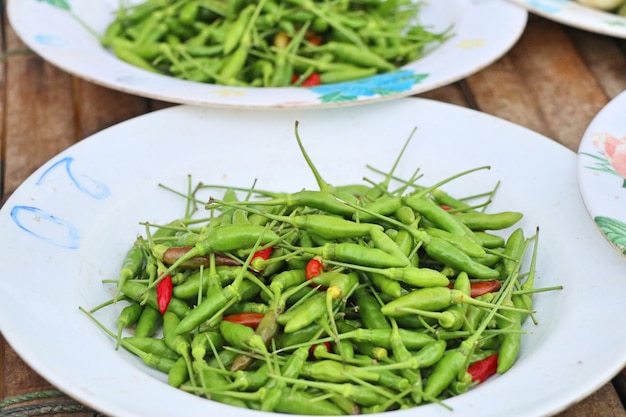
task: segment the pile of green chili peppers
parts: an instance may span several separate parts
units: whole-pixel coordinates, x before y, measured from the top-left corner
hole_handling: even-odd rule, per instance
[[[102,45],[112,50],[121,60],[149,71],[198,82],[235,86],[266,87],[305,86],[334,83],[356,79],[394,70],[423,56],[427,49],[442,43],[449,37],[448,31],[435,33],[416,23],[420,5],[409,0],[346,0],[330,1],[290,0],[282,2],[274,0],[249,1],[245,0],[148,0],[140,5],[121,7],[101,38]]]
[[[219,191],[220,186],[198,183],[183,194],[162,186],[186,199],[186,214],[163,226],[145,223],[146,235],[138,238],[122,264],[119,278],[108,282],[117,288],[114,298],[85,313],[121,346],[168,376],[168,383],[189,393],[239,407],[283,413],[322,415],[367,414],[407,408],[433,402],[445,405],[444,399],[464,393],[493,374],[506,372],[517,361],[525,318],[532,317],[538,233],[528,238],[517,224],[523,215],[513,211],[489,213],[486,209],[496,190],[470,198],[457,199],[442,190],[442,185],[482,167],[448,178],[432,186],[418,185],[419,174],[402,181],[393,174],[401,155],[381,181],[355,185],[332,186],[321,177],[303,147],[296,122],[295,134],[300,148],[319,185],[319,189],[285,193],[222,186],[222,198],[203,201],[195,197],[200,190]],[[122,306],[116,333],[96,320],[97,310],[111,305]],[[475,374],[476,364],[496,356],[493,369]],[[474,289],[496,281],[490,291],[474,295]],[[486,203],[469,205],[476,198],[488,198]]]

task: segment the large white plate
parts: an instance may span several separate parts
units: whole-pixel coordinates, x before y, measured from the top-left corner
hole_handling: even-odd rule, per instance
[[[626,121],[623,116],[626,105],[626,92],[620,94],[612,100],[597,114],[589,125],[584,134],[578,150],[579,158],[578,174],[581,191],[586,207],[602,233],[617,250],[626,256]]]
[[[506,53],[518,39],[526,25],[527,11],[500,0],[466,0],[428,1],[420,16],[423,23],[438,31],[454,26],[454,36],[429,55],[395,72],[350,82],[307,88],[235,88],[191,82],[149,73],[124,63],[102,48],[95,37],[73,17],[78,16],[97,33],[103,33],[119,3],[118,0],[95,0],[89,1],[67,0],[9,0],[8,15],[11,25],[23,41],[38,54],[63,70],[104,86],[130,93],[171,102],[217,106],[255,108],[278,107],[319,107],[351,105],[417,94],[457,81],[487,66]]]
[[[577,28],[596,33],[621,38],[626,38],[626,18],[613,13],[595,9],[580,4],[573,0],[508,0],[521,6],[534,13],[560,23]]]
[[[457,417],[537,417],[551,415],[584,398],[612,378],[626,363],[626,333],[617,330],[623,325],[626,262],[606,242],[586,213],[576,182],[577,154],[525,128],[472,110],[423,99],[406,98],[371,105],[322,110],[269,110],[264,112],[177,106],[133,119],[93,135],[52,158],[23,183],[0,210],[0,234],[4,246],[0,254],[0,328],[9,342],[30,366],[63,391],[107,415],[121,417],[167,417],[206,414],[259,417],[265,414],[214,403],[170,387],[124,351],[115,351],[112,341],[78,310],[79,306],[90,308],[108,299],[113,293],[100,280],[116,277],[125,249],[143,229],[138,222],[147,221],[159,224],[182,216],[184,207],[181,199],[157,186],[158,182],[185,191],[188,173],[197,181],[248,186],[256,179],[258,189],[293,191],[317,186],[295,143],[294,124],[298,119],[301,138],[322,175],[330,184],[360,183],[363,176],[377,178],[365,165],[388,170],[414,126],[419,128],[395,174],[406,179],[420,166],[423,184],[432,184],[454,173],[485,165],[492,167],[451,183],[446,189],[458,197],[483,192],[501,182],[492,210],[514,209],[526,213],[521,223],[529,237],[540,227],[537,287],[563,285],[564,289],[536,295],[538,327],[528,323],[518,364],[505,375],[491,379],[476,390],[447,401]],[[450,416],[450,411],[438,405],[426,405],[416,409],[394,412],[397,417]],[[110,329],[115,327],[116,311],[110,307],[98,315]]]

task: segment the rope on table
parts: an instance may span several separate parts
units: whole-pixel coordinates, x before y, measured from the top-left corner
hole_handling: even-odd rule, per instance
[[[68,398],[65,394],[58,390],[48,390],[9,397],[0,401],[0,417],[27,417],[64,414],[77,413],[85,413],[90,414],[94,417],[107,417],[74,400]]]

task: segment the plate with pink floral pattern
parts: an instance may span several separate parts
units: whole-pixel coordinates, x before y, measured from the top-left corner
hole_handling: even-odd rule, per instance
[[[597,114],[584,133],[578,152],[579,158],[578,175],[581,191],[586,207],[599,229],[613,246],[626,257],[626,119],[624,119],[624,110],[626,106],[626,91],[615,98]]]

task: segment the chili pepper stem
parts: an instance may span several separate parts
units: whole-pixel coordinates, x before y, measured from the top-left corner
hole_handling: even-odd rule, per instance
[[[334,187],[325,181],[313,163],[305,149],[302,143],[299,133],[299,121],[295,120],[295,135],[300,151],[306,162],[308,166],[312,172],[321,191],[334,192]]]
[[[130,343],[129,343],[122,338],[120,341],[120,346],[139,357],[141,359],[147,364],[151,362],[150,359],[153,355],[145,352],[137,348]],[[89,311],[79,306],[79,310],[82,312],[104,332],[108,335],[114,339],[116,339],[116,335],[107,328]]]

